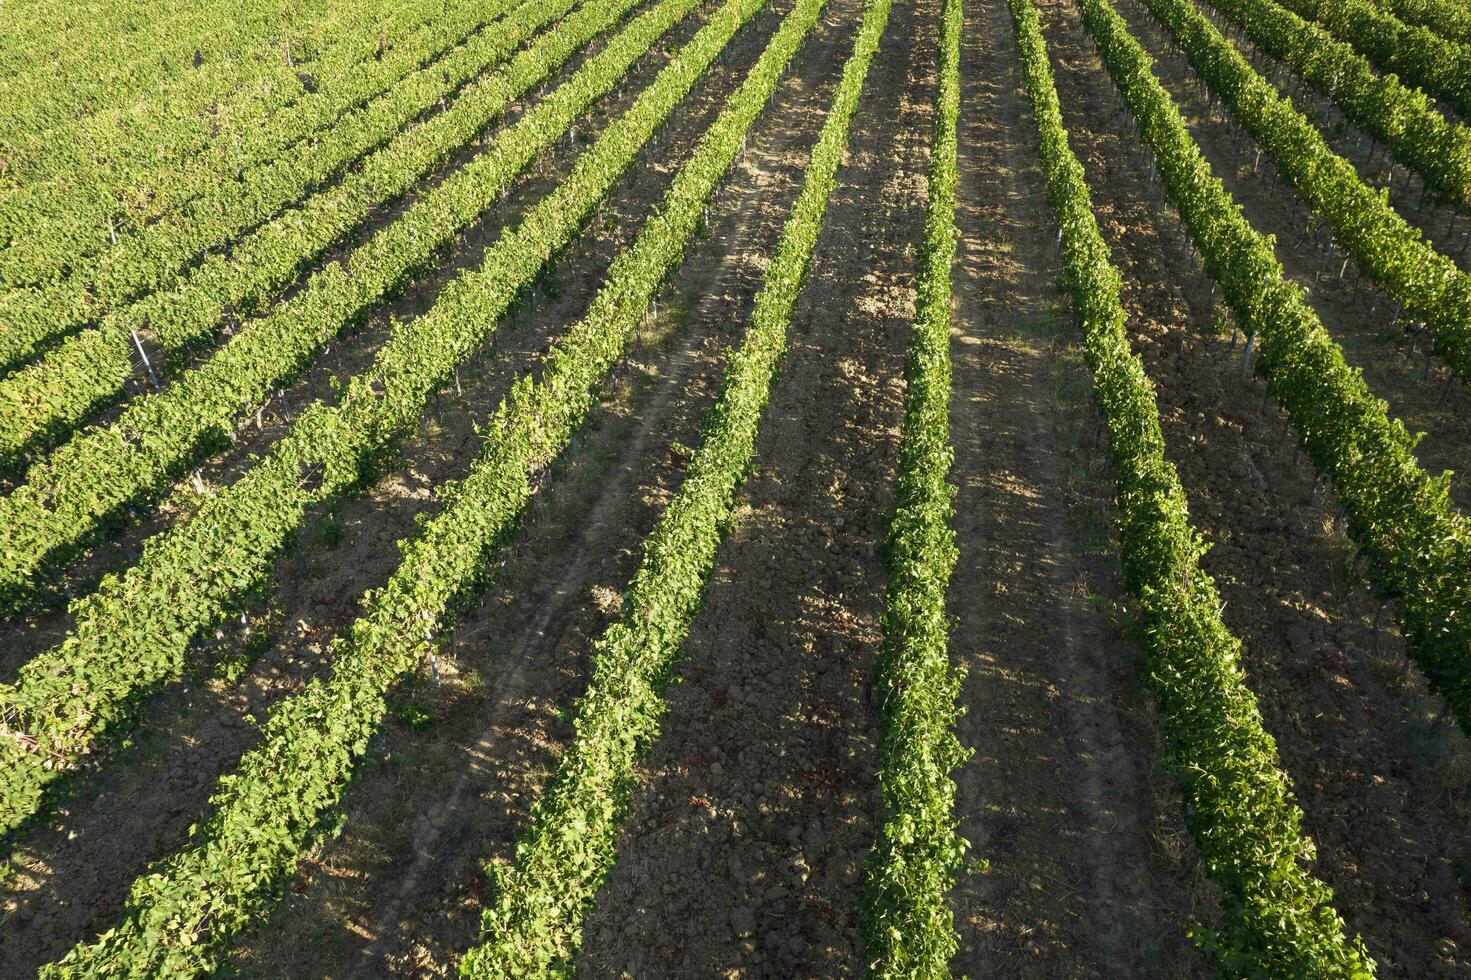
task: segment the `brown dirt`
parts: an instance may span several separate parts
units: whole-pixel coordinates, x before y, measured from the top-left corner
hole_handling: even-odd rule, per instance
[[[1055,219],[1049,209],[1006,3],[969,4],[963,67],[961,164],[952,411],[959,561],[949,593],[956,623],[951,655],[968,670],[960,736],[976,753],[958,775],[962,831],[991,869],[961,884],[956,903],[963,944],[955,969],[975,977],[1202,976],[1207,966],[1186,940],[1186,927],[1211,911],[1211,897],[1193,871],[1194,853],[1181,824],[1178,798],[1170,776],[1154,769],[1153,707],[1134,680],[1135,650],[1098,600],[1120,594],[1117,559],[1110,533],[1112,498],[1072,319],[1060,301]]]
[[[855,134],[817,246],[812,273],[794,315],[790,349],[759,439],[757,468],[745,488],[735,524],[719,555],[705,607],[691,633],[662,738],[643,767],[641,788],[620,838],[620,856],[590,917],[577,969],[583,976],[839,976],[860,972],[855,907],[878,799],[872,767],[877,718],[867,698],[885,586],[877,550],[886,528],[902,407],[902,363],[912,307],[913,243],[921,222],[936,4],[897,4],[852,127]]]
[[[1467,838],[1464,804],[1470,767],[1464,741],[1412,670],[1392,629],[1372,630],[1374,604],[1344,574],[1349,547],[1339,531],[1340,516],[1326,494],[1315,492],[1309,467],[1296,459],[1284,421],[1271,404],[1261,413],[1261,382],[1240,380],[1239,350],[1214,335],[1207,282],[1180,236],[1179,221],[1147,178],[1137,137],[1118,114],[1119,103],[1071,4],[1055,1],[1044,5],[1066,121],[1087,171],[1104,230],[1124,275],[1131,330],[1158,389],[1167,443],[1189,494],[1194,520],[1214,547],[1203,562],[1222,590],[1227,624],[1245,642],[1244,665],[1305,813],[1305,828],[1320,846],[1316,870],[1335,890],[1337,907],[1390,975],[1452,976],[1466,968],[1471,931],[1460,862]]]

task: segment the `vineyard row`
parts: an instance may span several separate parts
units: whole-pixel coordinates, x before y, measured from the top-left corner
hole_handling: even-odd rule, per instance
[[[951,662],[946,593],[958,555],[953,526],[954,487],[947,480],[954,456],[950,440],[952,266],[958,233],[955,225],[960,87],[961,0],[944,0],[940,21],[934,125],[914,319],[906,370],[906,406],[900,441],[895,509],[891,520],[886,561],[889,577],[882,626],[884,640],[873,680],[880,717],[879,781],[884,811],[867,864],[861,922],[868,964],[875,976],[942,976],[960,944],[946,897],[962,867],[968,843],[958,836],[953,773],[969,756],[954,733],[963,674]]]
[[[1359,941],[1349,941],[1332,906],[1330,889],[1307,871],[1315,848],[1303,832],[1278,755],[1240,666],[1240,644],[1221,620],[1221,596],[1198,562],[1206,547],[1190,522],[1186,497],[1175,468],[1167,459],[1153,385],[1129,340],[1121,294],[1122,280],[1099,229],[1083,168],[1070,148],[1034,0],[1010,0],[1051,205],[1060,229],[1065,276],[1092,381],[1093,394],[1104,420],[1115,483],[1123,580],[1139,611],[1141,644],[1148,660],[1144,675],[1161,708],[1174,769],[1182,785],[1186,818],[1207,873],[1222,890],[1225,928],[1212,944],[1222,976],[1370,976],[1371,964]]]

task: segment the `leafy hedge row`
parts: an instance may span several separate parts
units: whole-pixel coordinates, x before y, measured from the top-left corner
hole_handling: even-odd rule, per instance
[[[1374,5],[1407,23],[1420,25],[1432,31],[1445,40],[1464,45],[1471,44],[1471,9],[1453,0],[1370,0]]]
[[[429,312],[396,329],[367,370],[350,381],[335,404],[315,403],[304,411],[289,433],[230,487],[207,499],[192,517],[148,541],[138,564],[73,605],[76,624],[64,641],[25,664],[14,687],[0,687],[0,720],[14,737],[0,740],[0,832],[33,814],[58,772],[95,748],[146,691],[180,676],[191,639],[226,615],[248,590],[268,580],[274,558],[299,528],[309,507],[340,498],[358,485],[365,470],[392,454],[395,438],[415,426],[430,397],[453,377],[454,368],[481,347],[519,296],[528,291],[543,267],[572,241],[584,222],[755,7],[746,5],[716,16],[577,162],[569,176],[487,251],[479,268],[462,274],[443,289]],[[564,87],[578,96],[608,88],[649,48],[697,5],[700,0],[663,0],[624,30]],[[523,155],[508,145],[525,139],[543,145],[565,129],[566,117],[556,110],[568,101],[554,96],[526,115],[489,156],[509,163],[492,185],[503,185]]]
[[[1287,7],[1307,19],[1316,21],[1388,72],[1394,72],[1405,82],[1447,102],[1463,115],[1471,114],[1471,59],[1463,46],[1443,39],[1424,27],[1405,23],[1366,0],[1279,0]]]
[[[1265,376],[1270,393],[1287,412],[1306,455],[1333,482],[1353,540],[1366,557],[1374,587],[1380,598],[1395,601],[1409,650],[1466,727],[1471,724],[1471,527],[1448,503],[1448,476],[1429,477],[1411,452],[1416,441],[1369,390],[1360,373],[1350,367],[1308,303],[1304,290],[1287,279],[1273,252],[1274,242],[1252,228],[1189,136],[1176,107],[1150,70],[1149,58],[1105,0],[1084,0],[1081,8],[1106,65],[1136,117],[1142,137],[1158,159],[1166,189],[1239,323],[1256,338],[1261,355],[1255,367]]]
[[[667,275],[678,265],[714,190],[737,156],[744,136],[771,94],[782,71],[815,21],[824,0],[801,0],[667,193],[663,204],[613,265],[587,316],[549,353],[540,383],[524,377],[492,418],[490,440],[465,481],[447,492],[448,507],[403,547],[404,560],[384,589],[365,598],[365,613],[333,648],[334,674],[277,706],[266,724],[266,739],[224,780],[210,816],[186,846],[134,883],[122,922],[92,945],[76,947],[50,974],[57,977],[104,970],[185,973],[211,968],[223,957],[232,938],[270,903],[274,888],[293,871],[347,785],[368,738],[381,724],[391,686],[421,663],[434,641],[424,639],[452,621],[456,599],[471,593],[496,545],[514,525],[542,468],[562,451],[596,402],[600,381],[614,366]]]
[[[1212,6],[1240,28],[1264,51],[1284,62],[1304,82],[1339,105],[1346,117],[1384,143],[1399,161],[1420,173],[1431,189],[1460,208],[1471,209],[1471,128],[1447,120],[1424,93],[1402,84],[1396,76],[1377,74],[1369,60],[1317,24],[1303,19],[1274,0],[1210,0]]]
[[[1241,54],[1189,0],[1141,0],[1170,31],[1202,79],[1258,141],[1310,207],[1325,220],[1364,273],[1384,285],[1409,315],[1425,322],[1435,351],[1463,381],[1471,381],[1471,277],[1464,276],[1453,261],[1435,250],[1387,201],[1387,191],[1373,189],[1361,180],[1354,165],[1331,150],[1317,128],[1251,66]]]
[[[484,913],[481,940],[460,960],[461,977],[567,976],[581,941],[582,922],[616,857],[616,834],[636,783],[634,763],[657,738],[666,706],[663,695],[704,594],[717,551],[755,453],[757,434],[786,345],[788,326],[810,262],[868,70],[887,26],[891,0],[869,0],[850,56],[804,173],[803,185],[763,279],[743,343],[730,354],[719,393],[702,426],[701,444],[693,453],[683,482],[644,544],[640,565],[623,597],[622,616],[598,639],[593,652],[593,678],[574,716],[575,736],[546,789],[533,808],[530,826],[517,845],[512,866],[487,866],[497,885],[496,904]],[[823,0],[800,0],[792,15],[810,23],[821,10]],[[795,51],[805,24],[784,41],[787,57]]]
[[[15,242],[0,254],[0,279],[26,282],[0,299],[0,317],[8,327],[0,341],[0,365],[13,366],[54,344],[61,337],[129,301],[169,285],[209,254],[274,217],[281,209],[332,183],[357,159],[393,139],[410,121],[510,54],[528,34],[556,18],[529,17],[524,7],[517,17],[501,21],[466,39],[457,36],[473,30],[482,18],[462,13],[430,33],[419,46],[401,45],[357,76],[342,99],[321,90],[231,141],[226,154],[197,146],[181,170],[149,156],[129,171],[120,161],[95,176],[87,173],[23,191],[0,207],[0,239]],[[125,205],[116,185],[120,181],[147,202],[149,213],[123,217],[112,213]],[[486,14],[500,14],[521,0],[495,0]],[[7,263],[32,270],[25,276],[4,272]],[[166,132],[153,147],[183,141]],[[554,5],[531,3],[525,8],[552,9]],[[565,12],[574,0],[565,0],[555,8]]]
[[[17,186],[0,197],[0,284],[12,289],[88,276],[110,245],[222,184],[229,184],[388,88],[398,79],[452,48],[488,20],[462,9],[448,16],[429,0],[416,0],[406,6],[423,22],[378,57],[378,38],[393,18],[381,18],[381,27],[344,7],[312,31],[314,45],[322,48],[316,59],[286,61],[284,44],[264,37],[225,65],[205,65],[133,104],[36,135],[9,147]]]
[[[958,237],[955,225],[960,42],[963,26],[962,0],[945,0],[941,14],[934,127],[914,324],[908,357],[906,411],[901,435],[896,508],[890,525],[887,560],[889,579],[883,623],[884,643],[874,678],[881,718],[879,774],[885,813],[868,861],[861,919],[868,970],[875,976],[942,977],[959,944],[952,913],[945,900],[963,863],[967,842],[957,835],[952,771],[969,756],[954,733],[962,674],[949,660],[946,592],[957,556],[952,525],[954,489],[947,479],[953,460],[949,428],[951,298],[951,267]]]
[[[312,275],[305,288],[261,317],[244,324],[218,352],[159,393],[135,399],[112,426],[87,428],[27,471],[25,483],[0,502],[0,602],[24,600],[39,569],[96,530],[112,511],[159,489],[206,446],[233,436],[235,419],[263,401],[308,365],[324,343],[358,320],[432,262],[436,252],[497,202],[515,178],[626,72],[627,60],[643,49],[626,39],[612,55],[598,56],[596,71],[582,71],[498,137],[492,152],[481,153],[418,198],[394,223],[380,230],[341,264],[329,264]],[[630,8],[634,0],[589,5],[476,89],[476,101],[454,122],[425,132],[429,140],[406,143],[373,174],[407,179],[473,137],[471,123],[492,117]],[[330,197],[321,206],[329,211],[339,200]],[[408,183],[394,185],[397,193],[408,192]],[[305,237],[303,226],[286,226]]]
[[[281,41],[289,38],[298,54],[314,54],[321,32],[336,30],[344,13],[353,14],[355,24],[368,25],[385,18],[391,5],[373,0],[360,11],[319,0],[303,3],[262,0],[192,3],[164,0],[156,4],[67,4],[55,17],[32,5],[7,13],[6,45],[0,55],[0,141],[9,147],[44,145],[75,130],[77,125],[99,115],[136,116],[140,100],[181,95],[197,110],[239,85],[247,85],[283,61]],[[203,57],[202,72],[194,66],[194,51]],[[29,26],[18,22],[29,15],[37,20]],[[29,37],[33,44],[13,43]]]
[[[190,154],[209,149],[216,157],[235,149],[209,145],[221,137],[231,140],[260,138],[248,129],[297,116],[328,99],[348,108],[371,97],[413,68],[417,54],[441,35],[440,52],[447,51],[497,15],[466,20],[458,12],[420,0],[388,7],[376,1],[359,8],[341,7],[313,17],[304,36],[291,39],[289,62],[286,37],[278,31],[213,59],[201,48],[199,68],[192,67],[193,46],[178,61],[186,69],[179,78],[166,78],[174,63],[172,54],[155,53],[155,66],[164,80],[133,103],[112,111],[96,111],[58,124],[30,138],[9,143],[16,158],[11,172],[21,189],[53,191],[79,178],[86,187],[111,160],[130,168],[146,164],[151,144],[156,166],[137,173],[144,179],[161,165],[188,165]],[[191,112],[213,116],[209,127],[181,128],[181,117]],[[172,133],[182,139],[178,145],[152,145]],[[60,195],[50,192],[37,200],[56,200]],[[298,138],[287,133],[282,148]],[[150,202],[135,199],[133,206],[145,206]],[[458,27],[457,35],[445,31]]]
[[[1204,935],[1223,977],[1369,977],[1373,966],[1359,940],[1347,940],[1328,887],[1308,872],[1315,848],[1300,826],[1301,816],[1240,664],[1240,645],[1220,619],[1221,598],[1198,561],[1207,548],[1189,522],[1187,501],[1174,466],[1167,460],[1152,381],[1129,343],[1121,297],[1121,279],[1097,224],[1083,169],[1069,146],[1039,21],[1032,0],[1009,0],[1053,207],[1060,229],[1065,272],[1093,381],[1093,391],[1107,427],[1115,483],[1124,580],[1139,608],[1147,681],[1160,704],[1173,764],[1182,786],[1186,819],[1209,875],[1222,891],[1225,928],[1220,936]]]
[[[378,31],[355,16],[342,16],[320,41],[328,46],[318,61],[289,65],[281,48],[267,49],[266,78],[253,81],[244,91],[231,84],[206,106],[191,105],[194,96],[151,101],[116,118],[104,115],[81,122],[74,133],[43,133],[36,146],[12,149],[21,162],[21,187],[0,198],[0,282],[12,288],[89,279],[109,246],[203,195],[215,196],[298,143],[330,128],[344,115],[393,87],[404,76],[445,55],[490,20],[515,6],[516,0],[495,0],[482,11],[479,4],[445,13],[430,0],[409,4],[429,20],[376,59]],[[194,209],[207,215],[217,204]]]
[[[361,227],[374,209],[397,197],[486,128],[511,99],[522,94],[561,64],[545,52],[570,52],[567,38],[584,36],[576,29],[554,32],[518,57],[531,71],[512,69],[481,80],[440,114],[406,131],[402,125],[463,81],[505,59],[533,33],[566,14],[577,0],[532,0],[510,17],[468,42],[458,55],[402,81],[391,93],[358,116],[341,120],[326,137],[305,142],[261,172],[242,198],[225,192],[199,216],[192,207],[162,220],[122,244],[107,257],[103,266],[125,270],[108,289],[66,285],[18,294],[28,301],[0,312],[20,332],[50,336],[95,317],[97,311],[147,292],[147,298],[106,315],[96,327],[70,336],[38,362],[0,379],[0,462],[13,461],[68,432],[98,406],[119,397],[135,370],[134,330],[148,337],[169,368],[181,366],[189,352],[213,334],[226,310],[238,317],[255,311],[313,261]],[[177,275],[201,242],[215,242],[249,226],[249,235],[181,276]],[[317,189],[368,150],[374,150],[338,184]],[[604,22],[602,6],[592,4],[574,22]],[[315,190],[319,191],[279,215],[279,208]]]

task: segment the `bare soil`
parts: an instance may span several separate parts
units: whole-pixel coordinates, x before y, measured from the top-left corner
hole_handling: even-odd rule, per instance
[[[1188,943],[1186,929],[1212,911],[1213,895],[1200,884],[1171,776],[1155,768],[1154,712],[1135,679],[1135,650],[1109,612],[1121,591],[1111,529],[1113,497],[1078,348],[1081,339],[1060,293],[1055,224],[1036,152],[1036,137],[1006,4],[969,4],[963,54],[962,155],[958,219],[963,238],[955,272],[954,385],[952,408],[959,560],[949,596],[956,625],[951,655],[968,671],[960,736],[976,753],[958,777],[963,832],[990,869],[962,884],[956,896],[963,943],[956,970],[972,976],[1080,977],[1106,975],[1205,976],[1206,962]]]

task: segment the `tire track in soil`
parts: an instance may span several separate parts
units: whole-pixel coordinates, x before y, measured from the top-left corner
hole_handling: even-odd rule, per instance
[[[1373,290],[1365,287],[1356,299],[1351,280],[1359,268],[1346,252],[1336,249],[1332,259],[1311,239],[1302,241],[1312,211],[1273,167],[1268,167],[1265,151],[1259,174],[1251,172],[1257,144],[1243,129],[1244,145],[1238,141],[1223,117],[1229,110],[1222,106],[1221,115],[1212,114],[1195,83],[1186,84],[1190,69],[1177,58],[1167,57],[1157,63],[1156,72],[1185,114],[1189,128],[1215,170],[1260,232],[1275,234],[1280,245],[1278,255],[1290,276],[1309,291],[1310,302],[1343,350],[1350,364],[1361,369],[1373,392],[1389,402],[1393,415],[1403,420],[1410,430],[1428,433],[1416,449],[1417,459],[1433,474],[1452,468],[1451,499],[1464,512],[1471,511],[1471,473],[1465,472],[1471,457],[1471,385],[1455,380],[1438,360],[1431,378],[1423,378],[1425,355],[1414,356],[1403,329],[1391,327],[1394,303],[1382,298],[1372,315]],[[1141,43],[1157,59],[1176,47],[1161,38],[1158,25],[1141,4],[1125,1],[1115,5]],[[1329,241],[1326,223],[1318,240]],[[1338,273],[1348,260],[1343,280]]]
[[[878,552],[890,513],[902,402],[903,362],[912,313],[913,248],[922,220],[938,5],[897,3],[853,122],[854,133],[792,327],[791,346],[760,437],[758,462],[716,566],[704,608],[689,638],[662,737],[652,750],[621,837],[620,854],[586,926],[586,943],[575,967],[582,976],[845,976],[861,971],[855,909],[879,798],[874,774],[878,722],[867,693],[878,646],[884,583]]]
[[[1071,3],[1047,0],[1044,10],[1066,121],[1093,190],[1100,223],[1125,277],[1125,299],[1134,340],[1157,387],[1168,449],[1188,492],[1193,519],[1213,548],[1202,561],[1221,589],[1227,626],[1244,641],[1243,665],[1304,811],[1304,829],[1319,844],[1315,872],[1335,890],[1335,906],[1379,961],[1383,976],[1461,977],[1471,965],[1471,917],[1457,865],[1469,851],[1465,803],[1471,771],[1465,740],[1448,720],[1436,720],[1444,704],[1427,693],[1392,628],[1374,635],[1374,601],[1344,576],[1350,547],[1329,492],[1314,492],[1311,468],[1295,458],[1282,413],[1263,406],[1261,382],[1240,380],[1239,350],[1214,335],[1207,304],[1209,285],[1183,238],[1179,219],[1148,179],[1140,143]]]
[[[141,708],[144,718],[127,745],[113,745],[100,761],[101,772],[85,774],[51,820],[35,829],[15,851],[22,870],[0,885],[0,941],[5,944],[7,965],[28,964],[31,970],[109,924],[118,913],[132,878],[182,843],[221,775],[259,740],[258,724],[277,700],[295,692],[326,669],[325,653],[331,637],[356,618],[362,592],[381,586],[399,564],[394,542],[414,532],[416,516],[438,510],[432,487],[462,475],[480,446],[474,425],[489,416],[514,379],[532,368],[555,334],[582,312],[616,251],[663,192],[671,175],[764,42],[741,34],[726,66],[716,65],[660,139],[660,150],[635,167],[636,177],[610,194],[605,224],[590,229],[557,264],[560,292],[520,326],[505,325],[487,349],[487,363],[462,372],[462,394],[449,389],[428,425],[404,441],[403,450],[369,490],[325,513],[319,510],[307,520],[300,544],[278,559],[271,594],[287,625],[237,681],[209,666],[217,654],[233,652],[235,625],[227,624],[193,654],[197,670],[153,696]],[[638,64],[637,79],[650,77],[667,59],[660,55]],[[761,13],[747,31],[756,36],[776,18]],[[613,107],[632,101],[643,86],[634,85]],[[697,15],[681,33],[693,34],[703,19]],[[412,291],[397,303],[416,302]]]
[[[1137,651],[1092,596],[1121,594],[1104,445],[1099,445],[1078,332],[1058,292],[1061,272],[1054,246],[1056,231],[1037,154],[1037,140],[1005,0],[968,3],[962,70],[961,147],[951,430],[955,449],[957,566],[948,597],[955,624],[951,656],[967,669],[959,736],[976,754],[956,773],[961,831],[990,870],[961,880],[954,896],[961,941],[956,973],[1006,977],[1205,976],[1206,963],[1186,938],[1187,926],[1212,909],[1210,890],[1200,887],[1173,779],[1157,768],[1154,705],[1135,680]]]
[[[298,881],[297,895],[247,947],[239,965],[245,975],[443,975],[477,934],[480,911],[493,896],[479,869],[486,857],[508,857],[534,800],[571,733],[561,714],[585,684],[587,649],[616,614],[620,587],[637,563],[639,545],[671,493],[684,457],[668,448],[673,439],[691,443],[697,435],[700,409],[713,397],[724,344],[734,341],[801,174],[806,155],[786,148],[811,122],[836,80],[836,50],[856,22],[856,0],[835,3],[751,135],[751,150],[733,173],[733,192],[718,193],[710,212],[710,242],[692,247],[689,259],[659,303],[666,319],[689,321],[675,351],[647,353],[661,365],[636,365],[643,390],[622,391],[587,435],[581,455],[534,514],[498,585],[455,636],[451,671],[478,671],[487,650],[497,663],[488,690],[438,694],[420,682],[416,697],[431,702],[449,736],[416,736],[394,725],[382,750],[386,758],[413,758],[413,766],[371,770],[349,804],[348,834],[321,850]],[[303,966],[299,948],[321,949],[326,947]],[[784,200],[763,207],[773,194]]]

